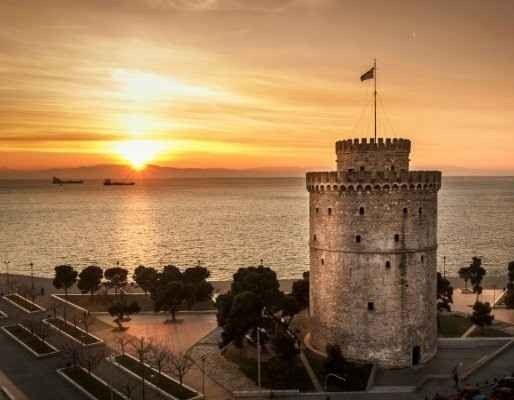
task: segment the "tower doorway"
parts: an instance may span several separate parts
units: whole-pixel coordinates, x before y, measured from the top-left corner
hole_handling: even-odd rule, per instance
[[[419,365],[421,360],[421,351],[420,346],[414,346],[412,350],[412,365],[415,366]]]

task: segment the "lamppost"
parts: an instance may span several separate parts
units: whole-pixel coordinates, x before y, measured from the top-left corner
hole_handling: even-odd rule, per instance
[[[205,363],[207,356],[207,354],[203,354],[200,358],[200,359],[202,363],[202,392],[204,399],[206,398],[205,391]]]
[[[4,261],[5,267],[6,273],[5,271],[6,276],[6,280],[7,292],[11,291],[10,290],[10,284],[9,267],[10,261],[6,260]]]
[[[443,256],[443,276],[445,279],[446,271],[446,256]]]
[[[34,300],[35,294],[34,277],[34,273],[33,269],[34,265],[32,262],[29,264],[30,268],[31,284],[31,288],[32,300]]]

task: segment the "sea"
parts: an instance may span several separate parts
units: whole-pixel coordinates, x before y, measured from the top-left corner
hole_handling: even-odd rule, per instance
[[[275,270],[280,278],[297,278],[308,268],[308,196],[303,178],[223,178],[217,179],[184,179],[139,181],[135,186],[103,186],[100,181],[89,181],[82,185],[54,185],[47,181],[0,181],[0,272],[4,272],[7,264],[10,273],[29,274],[31,262],[36,276],[52,277],[54,266],[61,264],[70,264],[79,269],[92,264],[107,268],[118,264],[131,270],[140,265],[159,267],[170,264],[185,267],[199,264],[209,268],[212,279],[227,280],[240,267],[258,265],[261,261]],[[439,270],[445,267],[448,275],[456,275],[459,268],[470,264],[472,256],[481,256],[489,275],[504,275],[508,261],[514,260],[514,177],[445,177],[439,198]]]

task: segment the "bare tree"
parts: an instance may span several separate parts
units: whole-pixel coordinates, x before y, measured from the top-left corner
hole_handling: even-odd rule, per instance
[[[169,360],[168,366],[171,373],[179,378],[180,385],[183,385],[183,379],[189,370],[193,367],[194,363],[193,361],[187,352],[180,352],[176,353],[172,353]]]
[[[148,361],[149,354],[153,345],[152,340],[144,337],[140,337],[133,341],[131,344],[139,362],[142,364],[141,372],[142,394],[142,399],[145,400],[145,388],[146,368],[144,368],[144,364]]]
[[[130,400],[134,398],[137,387],[137,385],[135,384],[133,384],[128,381],[122,386],[122,391],[125,396]]]
[[[91,348],[85,349],[79,353],[80,364],[85,367],[90,375],[100,364],[105,358],[109,356],[109,352],[105,346],[99,348]]]
[[[90,313],[88,312],[90,311],[86,311],[84,312],[83,313],[82,318],[80,321],[82,324],[86,332],[89,333],[89,329],[94,320],[94,319]]]
[[[39,321],[36,327],[36,334],[40,337],[43,342],[47,342],[48,337],[51,335],[52,331],[49,326],[41,321]]]
[[[168,347],[163,343],[155,343],[151,348],[149,354],[149,360],[152,365],[157,369],[159,375],[161,375],[163,370],[168,363],[172,354]]]
[[[84,349],[82,345],[73,341],[69,341],[62,346],[62,352],[66,360],[68,365],[74,367],[81,366],[82,353]]]
[[[132,344],[132,340],[128,337],[123,334],[120,334],[122,335],[116,337],[115,342],[117,349],[121,355],[122,355],[126,354],[127,346]]]

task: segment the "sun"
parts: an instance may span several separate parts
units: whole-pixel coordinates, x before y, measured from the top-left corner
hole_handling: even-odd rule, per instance
[[[118,143],[116,149],[117,153],[136,170],[143,170],[147,164],[155,159],[155,158],[160,151],[162,146],[157,142],[149,140],[129,140]]]

